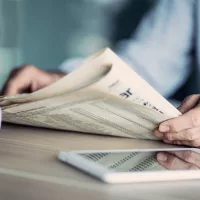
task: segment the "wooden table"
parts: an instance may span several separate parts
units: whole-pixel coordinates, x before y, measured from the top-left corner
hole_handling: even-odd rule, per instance
[[[148,183],[117,185],[110,185],[102,183],[85,174],[58,161],[57,155],[60,150],[102,149],[122,149],[145,148],[154,148],[171,147],[160,142],[136,140],[132,139],[110,137],[94,135],[74,133],[36,128],[5,124],[0,133],[0,200],[58,200],[62,199],[69,200],[89,199],[94,200],[94,199],[101,200],[107,199],[112,200],[139,199],[156,199],[163,200],[167,199],[188,200],[200,200],[200,181],[164,182],[166,183]]]

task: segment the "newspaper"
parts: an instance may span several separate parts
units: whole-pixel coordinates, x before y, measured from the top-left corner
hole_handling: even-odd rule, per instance
[[[152,132],[160,122],[170,118],[176,117],[182,114],[157,92],[124,62],[115,54],[109,49],[105,49],[86,59],[81,66],[74,71],[57,82],[45,88],[30,94],[26,94],[3,97],[0,98],[0,104],[3,111],[3,121],[14,123],[57,129],[67,130],[90,133],[125,137],[149,139],[157,139]]]

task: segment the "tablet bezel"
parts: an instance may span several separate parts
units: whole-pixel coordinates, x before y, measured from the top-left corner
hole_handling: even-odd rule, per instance
[[[88,153],[106,153],[104,152],[114,153],[121,152],[119,153],[132,152],[143,152],[176,151],[184,151],[188,150],[195,151],[200,153],[200,149],[192,148],[167,148],[163,149],[129,149],[123,150],[125,149],[111,150],[86,150],[72,151],[68,151],[60,152],[58,156],[59,160],[72,166],[106,183],[116,184],[140,182],[147,182],[164,181],[189,180],[196,179],[200,179],[200,170],[180,170],[160,171],[153,171],[123,172],[119,172],[110,170],[105,167],[104,166],[84,158],[79,154]]]

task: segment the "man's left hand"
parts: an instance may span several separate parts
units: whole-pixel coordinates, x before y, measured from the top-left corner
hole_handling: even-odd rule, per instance
[[[168,169],[174,170],[181,169],[200,169],[200,154],[196,152],[188,150],[187,151],[183,151],[165,152],[159,152],[157,155],[157,161],[164,167]]]
[[[194,147],[200,147],[200,106],[199,102],[200,98],[200,95],[191,95],[185,99],[181,105],[178,109],[184,114],[180,116],[179,117],[168,120],[160,124],[158,128],[154,132],[156,136],[161,138],[164,142],[172,144],[185,145],[191,146]]]

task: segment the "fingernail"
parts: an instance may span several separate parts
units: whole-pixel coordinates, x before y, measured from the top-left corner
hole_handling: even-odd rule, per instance
[[[164,142],[167,143],[171,143],[173,142],[167,139],[163,139]]]
[[[165,154],[161,153],[160,152],[157,156],[157,158],[158,160],[163,162],[167,160],[167,156]]]
[[[173,141],[172,137],[172,134],[171,133],[167,133],[166,136],[167,139],[171,141],[172,139]]]
[[[164,125],[160,125],[162,126],[159,126],[159,131],[162,132],[166,132],[170,130],[169,126]]]

